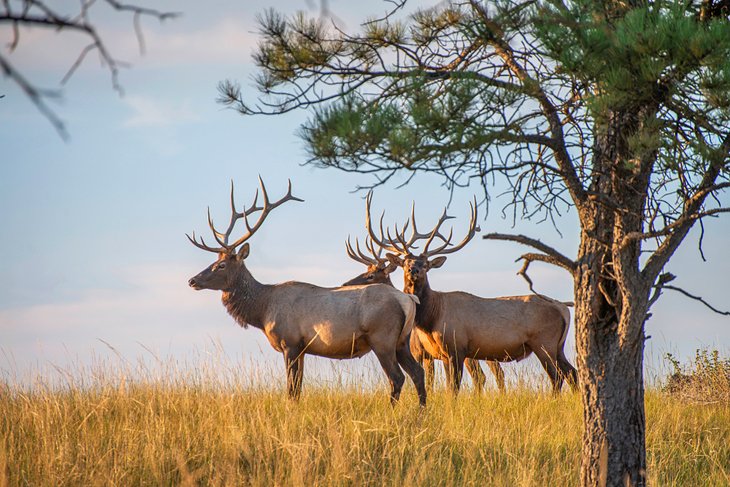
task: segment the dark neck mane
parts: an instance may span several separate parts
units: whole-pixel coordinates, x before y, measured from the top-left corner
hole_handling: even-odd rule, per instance
[[[262,329],[263,328],[268,304],[268,296],[271,286],[259,283],[250,273],[245,267],[242,267],[230,289],[223,292],[222,301],[228,312],[236,321],[240,326],[245,327],[249,325]]]
[[[442,300],[439,293],[431,289],[427,279],[426,279],[422,286],[416,288],[414,294],[419,298],[420,304],[417,305],[416,310],[415,325],[423,330],[428,332],[432,331],[440,317],[442,305]]]

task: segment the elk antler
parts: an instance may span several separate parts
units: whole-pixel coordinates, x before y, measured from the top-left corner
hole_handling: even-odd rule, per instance
[[[464,247],[473,237],[479,229],[476,223],[477,219],[477,213],[476,198],[470,205],[471,211],[470,226],[466,237],[457,245],[449,248],[453,234],[453,227],[449,232],[448,237],[444,237],[440,232],[440,228],[445,221],[454,217],[448,216],[445,209],[432,231],[428,233],[422,233],[417,230],[415,215],[415,202],[412,206],[410,219],[404,224],[403,228],[400,232],[396,224],[394,231],[396,237],[392,237],[389,229],[383,230],[384,211],[380,219],[380,236],[375,235],[372,226],[370,212],[370,207],[372,199],[372,191],[368,193],[366,204],[366,226],[370,237],[375,244],[384,249],[403,255],[413,255],[412,251],[418,248],[415,244],[418,240],[426,240],[421,256],[430,257],[435,255],[452,253]],[[428,249],[436,237],[442,241],[442,245],[432,251]],[[406,234],[409,224],[411,228],[411,234],[406,241]]]
[[[371,218],[371,214],[372,190],[367,194],[366,205],[366,226],[370,239],[382,249],[406,255],[413,249],[418,248],[412,245],[418,240],[427,238],[432,239],[435,235],[444,240],[443,236],[438,233],[438,225],[433,233],[425,234],[418,232],[415,220],[415,202],[412,206],[411,213],[411,219],[406,222],[401,232],[399,232],[397,226],[395,227],[396,238],[391,237],[389,229],[385,230],[383,226],[384,212],[381,215],[379,225],[380,235],[376,236],[372,227]],[[412,227],[411,235],[408,241],[405,241],[405,234],[410,223]],[[444,212],[441,223],[449,218]]]
[[[186,234],[189,240],[197,247],[203,250],[218,253],[222,252],[231,253],[240,245],[246,241],[259,229],[263,222],[271,211],[285,202],[291,200],[303,202],[303,200],[292,195],[291,181],[288,179],[288,189],[286,195],[278,201],[272,203],[269,198],[263,181],[259,175],[259,183],[263,199],[263,206],[257,206],[258,201],[259,191],[257,188],[252,205],[241,212],[237,211],[234,199],[234,186],[232,180],[230,198],[232,214],[228,227],[224,233],[219,232],[214,225],[210,213],[210,208],[208,208],[208,220],[209,226],[213,233],[215,239],[221,247],[214,247],[207,245],[201,236],[199,243],[197,240],[194,231],[192,236]],[[236,222],[242,218],[247,229],[247,233],[231,244],[227,243]],[[258,211],[262,212],[252,227],[249,223],[248,217]]]
[[[461,242],[453,247],[447,248],[450,244],[451,239],[453,235],[453,227],[450,231],[448,239],[444,239],[441,237],[444,243],[438,248],[429,251],[428,248],[433,239],[433,234],[425,246],[421,256],[426,257],[431,257],[435,255],[443,255],[452,253],[457,251],[464,247],[474,236],[480,229],[477,223],[477,208],[476,197],[474,197],[473,203],[470,201],[470,219],[469,228],[467,234]],[[443,222],[443,215],[434,230],[435,233]]]
[[[372,256],[369,256],[363,253],[360,248],[358,239],[356,237],[356,252],[353,248],[350,242],[350,238],[349,235],[346,244],[346,249],[349,257],[356,261],[369,266],[381,264],[387,260],[381,257],[382,252],[382,248],[378,247],[377,252],[371,238],[367,237],[365,241],[366,249],[370,252]]]

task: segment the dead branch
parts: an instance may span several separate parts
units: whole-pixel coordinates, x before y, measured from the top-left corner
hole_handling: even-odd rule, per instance
[[[730,311],[722,311],[709,304],[703,297],[694,295],[679,287],[667,285],[663,285],[662,288],[672,290],[680,293],[691,299],[698,301],[714,312],[718,314],[726,316],[730,316]]]
[[[19,2],[18,8],[12,8],[10,0],[0,3],[0,24],[7,23],[12,25],[13,38],[10,44],[11,52],[17,47],[21,39],[19,25],[31,28],[52,28],[58,32],[69,31],[79,32],[90,40],[89,44],[83,48],[62,79],[61,85],[65,84],[84,60],[90,51],[97,50],[105,67],[109,70],[113,89],[121,94],[122,89],[118,79],[119,68],[126,65],[112,55],[97,28],[89,19],[89,11],[95,2],[82,1],[80,9],[74,16],[59,12],[45,2],[37,0]],[[0,57],[0,67],[2,72],[20,87],[23,92],[49,121],[62,139],[68,140],[68,133],[64,123],[46,103],[46,99],[57,98],[61,95],[58,90],[48,90],[38,88],[13,66],[7,59]],[[161,22],[181,15],[174,12],[165,12],[132,4],[123,3],[116,0],[105,0],[106,4],[117,11],[131,14],[135,33],[141,53],[144,54],[145,45],[140,24],[140,17],[154,17]]]
[[[542,252],[547,255],[535,254],[526,254],[521,257],[529,256],[534,260],[538,260],[558,266],[573,274],[577,268],[577,264],[573,261],[553,248],[543,243],[539,240],[522,235],[518,235],[495,233],[491,233],[483,236],[483,239],[511,241],[532,247]]]

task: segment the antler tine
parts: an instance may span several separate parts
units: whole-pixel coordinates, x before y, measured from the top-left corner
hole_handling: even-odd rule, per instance
[[[259,193],[259,188],[257,188],[255,192],[254,198],[252,203],[250,207],[248,209],[244,209],[244,214],[245,212],[248,216],[256,212],[263,209],[263,207],[259,207],[257,206]]]
[[[449,246],[453,237],[453,228],[450,228],[449,234],[447,238],[444,238],[439,232],[439,237],[443,242],[441,246],[436,249],[429,251],[428,246],[424,247],[424,251],[421,255],[428,256],[437,255]]]
[[[366,250],[370,251],[373,257],[371,257],[362,252],[359,246],[359,242],[356,237],[356,247],[358,254],[366,260],[370,261],[374,266],[380,263],[381,259],[379,258],[380,252],[376,253],[373,246],[368,244],[368,239],[365,240]]]
[[[422,255],[428,255],[428,248],[432,242],[437,235],[442,241],[447,242],[452,237],[444,238],[439,231],[442,224],[447,220],[454,218],[446,214],[448,213],[445,207],[444,210],[431,233],[428,235],[426,243],[423,250]]]
[[[401,242],[408,251],[417,249],[419,248],[413,244],[419,240],[428,239],[425,249],[427,248],[433,238],[437,236],[442,240],[446,240],[438,231],[439,227],[444,222],[440,220],[435,229],[430,233],[422,233],[418,231],[415,215],[415,200],[412,204],[410,220],[404,225]],[[409,221],[412,226],[412,232],[410,237],[406,243],[405,238],[405,234]],[[447,219],[452,217],[442,215],[442,218]]]
[[[231,208],[231,217],[225,233],[218,232],[215,228],[210,213],[210,209],[208,206],[208,222],[216,240],[222,247],[228,247],[228,240],[237,220],[241,218],[244,215],[236,210],[234,196],[234,181],[231,180],[230,202]]]
[[[467,234],[461,242],[450,248],[447,248],[453,234],[453,228],[452,228],[448,238],[443,245],[436,249],[428,252],[428,244],[424,249],[423,255],[429,257],[439,254],[443,255],[452,253],[457,251],[464,247],[474,236],[480,229],[477,224],[477,208],[476,197],[474,197],[473,203],[470,201],[470,218],[469,229]]]
[[[418,233],[416,224],[415,213],[415,200],[413,200],[412,203],[410,220],[412,223],[413,229],[413,233],[416,234]]]
[[[397,224],[395,224],[394,229],[397,241],[402,245],[402,251],[398,252],[404,255],[409,254],[412,247],[413,241],[413,236],[407,243],[405,240],[405,232],[408,226],[408,222],[407,221],[401,233],[398,230]],[[397,246],[390,235],[389,228],[388,231],[388,237],[393,245],[397,247]]]
[[[214,225],[211,215],[209,206],[207,209],[207,215],[208,223],[210,228],[213,233],[215,239],[221,246],[225,247],[227,240],[227,236],[217,231]]]
[[[260,175],[258,177],[259,184],[262,191],[264,208],[265,208],[269,205],[269,201],[267,192],[265,186],[265,185]]]
[[[359,247],[359,243],[357,237],[356,240],[357,254],[352,248],[349,234],[346,243],[346,249],[349,257],[356,261],[369,266],[378,263],[373,261],[362,253]]]
[[[304,200],[292,195],[291,179],[288,180],[288,189],[286,195],[279,200],[273,203],[270,202],[265,186],[261,177],[259,175],[259,181],[263,199],[263,207],[259,209],[261,212],[256,222],[251,226],[248,221],[248,216],[259,210],[256,206],[255,200],[253,209],[243,211],[238,218],[243,217],[244,223],[248,232],[231,244],[225,246],[230,250],[236,248],[250,238],[260,227],[268,215],[271,211],[285,202],[291,200],[303,202]]]
[[[186,233],[186,237],[197,247],[203,250],[209,251],[211,252],[218,253],[225,250],[224,248],[217,248],[208,246],[204,241],[202,236],[200,244],[195,237],[195,232],[192,232],[192,237]]]
[[[382,249],[383,251],[382,247],[378,247],[376,251],[375,246],[370,238],[366,238],[365,242],[366,248],[379,262],[384,259],[381,259]]]
[[[371,189],[366,198],[366,228],[368,231],[369,236],[373,243],[378,245],[380,248],[394,252],[401,253],[399,249],[393,246],[392,240],[390,241],[390,245],[384,242],[385,235],[384,234],[383,225],[384,211],[381,216],[380,221],[380,231],[381,237],[378,238],[372,228],[371,215],[371,205],[373,193]]]

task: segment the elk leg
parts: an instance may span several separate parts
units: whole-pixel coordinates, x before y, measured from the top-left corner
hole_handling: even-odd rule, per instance
[[[293,400],[298,400],[300,396],[303,382],[304,362],[304,354],[302,350],[298,348],[286,348],[283,353],[287,371],[287,387],[289,398]]]
[[[424,380],[424,371],[423,369],[411,354],[410,345],[405,342],[396,352],[396,357],[398,362],[405,372],[409,375],[415,386],[419,397],[419,403],[421,407],[425,407],[426,403],[426,390]]]
[[[460,357],[455,353],[453,353],[448,356],[447,369],[447,374],[450,379],[449,384],[451,390],[454,395],[458,394],[463,373],[464,359]]]
[[[435,375],[435,362],[433,358],[425,351],[422,358],[422,365],[424,372],[427,390],[432,393],[434,389]]]
[[[405,377],[399,365],[396,356],[396,354],[391,351],[373,350],[388,378],[391,385],[391,404],[394,405],[399,399],[402,388],[405,381]]]
[[[559,350],[558,355],[558,366],[563,376],[567,381],[573,391],[576,392],[578,388],[577,370],[568,361],[564,354],[563,350]]]
[[[486,376],[483,371],[479,364],[478,360],[472,359],[466,359],[464,364],[468,372],[471,377],[474,384],[475,390],[480,394],[483,390],[484,386],[486,382]]]
[[[485,361],[492,372],[495,378],[499,392],[505,392],[505,375],[503,370],[499,362],[494,360]]]
[[[557,366],[557,362],[553,358],[543,347],[534,349],[534,352],[540,361],[548,376],[551,382],[553,394],[557,395],[561,390],[563,381],[563,377]]]
[[[425,377],[426,387],[429,393],[433,392],[435,372],[434,367],[434,361],[430,354],[425,351],[415,330],[411,333],[410,340],[410,350],[415,360],[420,364],[424,371]]]

